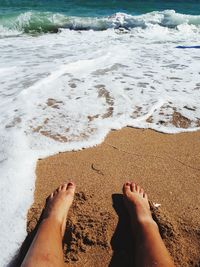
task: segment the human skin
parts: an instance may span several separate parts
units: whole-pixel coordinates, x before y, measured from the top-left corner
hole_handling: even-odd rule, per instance
[[[76,185],[71,182],[62,185],[53,192],[49,197],[44,211],[44,215],[34,239],[21,266],[24,267],[60,267],[64,265],[62,245],[62,241],[65,231],[66,221],[69,209],[71,207],[74,197]],[[151,215],[148,199],[147,195],[141,187],[132,182],[126,182],[123,187],[123,192],[125,205],[127,208],[130,216],[132,228],[132,235],[136,245],[135,257],[136,261],[134,266],[143,267],[175,267],[174,263],[169,254],[160,235],[158,227]]]

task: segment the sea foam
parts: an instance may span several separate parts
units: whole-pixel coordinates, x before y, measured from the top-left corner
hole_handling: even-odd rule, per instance
[[[116,29],[121,28],[131,29],[136,27],[145,28],[151,25],[159,25],[163,27],[167,27],[174,28],[180,25],[184,24],[193,25],[199,28],[200,24],[200,16],[196,15],[188,15],[176,13],[174,10],[159,11],[161,12],[156,11],[145,14],[139,15],[132,15],[124,13],[116,13],[111,16],[103,17],[85,17],[69,16],[60,13],[44,12],[30,11],[10,16],[3,16],[0,20],[0,36],[10,35],[13,30],[13,35],[24,33],[58,32],[60,28],[75,30],[92,30],[99,31],[106,30],[112,28]]]

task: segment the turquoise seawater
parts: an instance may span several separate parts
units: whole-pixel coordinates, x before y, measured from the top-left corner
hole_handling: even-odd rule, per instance
[[[53,1],[49,0],[37,0],[33,1],[21,0],[15,0],[11,1],[7,0],[0,0],[0,32],[4,34],[8,31],[17,31],[23,33],[46,32],[57,32],[61,28],[66,28],[76,30],[87,30],[91,29],[96,30],[105,30],[109,28],[125,28],[144,27],[146,22],[150,20],[142,21],[136,17],[149,13],[151,18],[155,17],[160,14],[164,19],[158,22],[159,25],[172,28],[184,23],[196,25],[200,25],[200,6],[199,1],[195,0],[186,1],[176,1],[172,0],[168,1],[162,0],[158,1],[152,0],[140,0],[131,1],[126,0],[122,1],[118,0],[102,1],[98,0],[94,1],[90,0],[82,1],[84,0],[75,1],[57,0]],[[125,23],[118,19],[118,22],[109,18],[114,18],[117,13],[120,13],[132,16],[127,18]],[[153,19],[155,24],[157,22]]]
[[[96,1],[90,0],[76,0],[72,1],[60,0],[36,0],[32,1],[24,0],[0,0],[0,11],[1,15],[24,12],[32,10],[37,11],[61,12],[67,15],[74,16],[107,16],[117,12],[121,12],[128,13],[133,15],[142,14],[154,11],[162,11],[168,9],[172,9],[179,13],[195,15],[200,15],[200,4],[199,0],[191,0],[187,1],[179,0],[172,0],[168,1],[164,0],[124,0],[111,0],[107,1],[97,0]]]

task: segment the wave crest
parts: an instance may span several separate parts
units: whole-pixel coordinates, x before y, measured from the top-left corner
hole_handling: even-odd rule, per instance
[[[93,30],[97,31],[106,30],[111,28],[115,29],[124,28],[129,30],[136,27],[146,28],[150,25],[158,25],[164,27],[175,28],[180,25],[185,24],[200,27],[200,16],[188,15],[181,14],[177,13],[173,10],[166,10],[162,12],[156,11],[149,13],[141,15],[135,16],[123,13],[117,13],[111,16],[98,18],[92,17],[79,17],[67,16],[63,14],[58,13],[44,12],[26,12],[19,15],[4,16],[4,17],[0,19],[0,31],[1,35],[9,35],[13,32],[24,33],[36,33],[57,32],[60,28],[64,28],[72,30]]]

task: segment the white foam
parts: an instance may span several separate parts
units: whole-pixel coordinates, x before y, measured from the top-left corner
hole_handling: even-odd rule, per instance
[[[41,12],[31,11],[22,13],[18,15],[10,17],[3,16],[0,22],[0,36],[11,36],[12,34],[15,36],[24,32],[42,32],[55,31],[59,28],[63,28],[77,30],[104,30],[112,28],[118,29],[119,28],[123,28],[130,29],[138,27],[141,28],[147,28],[153,25],[158,25],[164,27],[176,28],[180,25],[186,24],[194,27],[199,28],[200,26],[200,16],[181,14],[177,13],[173,10],[165,10],[160,12],[156,11],[140,15],[132,15],[124,13],[116,13],[111,16],[107,17],[87,17],[67,16],[61,13]]]
[[[0,104],[0,153],[1,181],[0,185],[1,195],[1,217],[0,226],[1,236],[0,249],[2,256],[0,260],[0,266],[6,266],[21,244],[26,234],[26,213],[33,199],[34,181],[35,177],[34,170],[37,158],[54,154],[60,151],[78,150],[84,147],[90,147],[102,142],[108,132],[112,129],[119,129],[127,125],[142,128],[150,128],[167,133],[174,133],[199,130],[200,113],[199,53],[197,49],[188,50],[177,49],[176,45],[198,45],[200,40],[198,29],[193,26],[184,24],[175,29],[164,28],[157,24],[152,23],[146,28],[134,28],[128,33],[118,30],[111,29],[101,32],[89,31],[83,32],[63,30],[58,34],[47,34],[34,37],[24,35],[17,37],[0,39],[1,54],[0,69]],[[184,117],[187,128],[181,128],[181,124],[173,125],[173,112]]]

